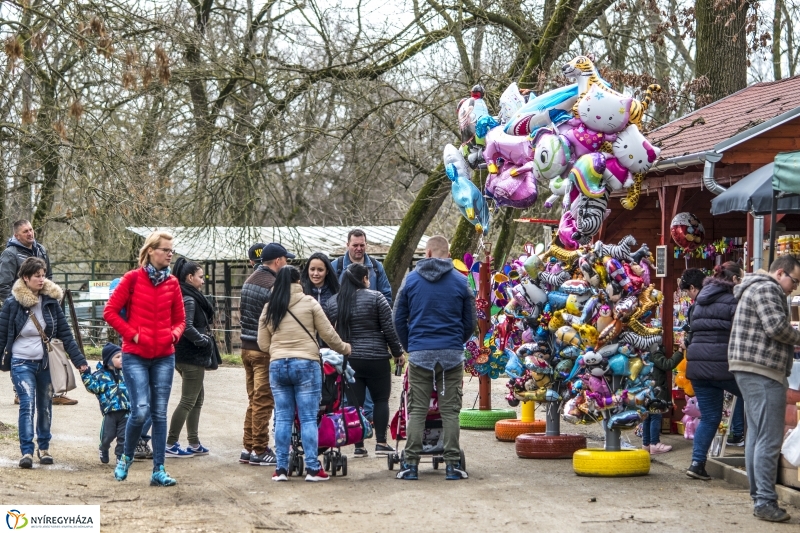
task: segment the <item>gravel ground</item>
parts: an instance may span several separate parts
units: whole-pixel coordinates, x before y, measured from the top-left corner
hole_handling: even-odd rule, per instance
[[[320,484],[305,483],[296,478],[278,485],[270,480],[273,468],[240,465],[237,461],[241,445],[241,428],[246,402],[243,369],[228,367],[208,374],[200,434],[203,444],[211,449],[210,456],[167,461],[168,470],[179,482],[172,488],[149,487],[150,463],[135,462],[127,481],[120,483],[113,479],[113,465],[100,465],[96,450],[101,417],[96,399],[82,388],[69,394],[80,401],[77,406],[54,406],[52,450],[56,464],[25,471],[18,469],[19,447],[14,435],[0,436],[0,491],[4,504],[100,504],[103,532],[248,532],[282,530],[302,532],[327,531],[357,532],[428,531],[432,530],[499,531],[505,528],[611,531],[701,531],[705,533],[739,531],[780,532],[788,528],[754,520],[748,493],[718,480],[706,483],[689,480],[682,470],[654,460],[649,476],[629,479],[581,478],[573,473],[570,460],[541,461],[517,459],[513,443],[498,442],[491,431],[461,431],[461,443],[466,455],[470,479],[457,483],[445,482],[443,471],[421,464],[419,482],[404,482],[394,479],[383,458],[352,459],[352,446],[343,450],[349,456],[349,475]],[[17,412],[7,374],[0,392],[0,421],[16,424]],[[564,431],[587,433],[591,446],[600,445],[600,427],[561,425]],[[472,407],[477,391],[477,379],[465,381],[464,407]],[[493,406],[505,408],[503,383],[493,383]],[[401,378],[394,378],[391,413],[397,406]],[[180,395],[180,378],[176,375],[170,414]],[[800,523],[800,511],[790,508],[794,524]]]

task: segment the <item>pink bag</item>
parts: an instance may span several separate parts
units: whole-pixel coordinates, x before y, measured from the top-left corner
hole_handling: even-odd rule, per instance
[[[340,412],[328,414],[323,416],[320,422],[318,430],[318,447],[336,447],[345,445],[348,439],[348,432],[345,424],[345,420]]]
[[[344,411],[344,419],[347,430],[346,444],[353,444],[361,441],[363,437],[363,430],[361,418],[359,416],[357,409],[353,407],[346,407]]]

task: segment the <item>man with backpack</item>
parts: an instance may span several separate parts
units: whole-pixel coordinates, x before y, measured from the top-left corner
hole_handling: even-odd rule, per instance
[[[260,350],[257,342],[258,334],[258,323],[264,307],[268,301],[279,270],[288,263],[287,259],[291,259],[296,256],[290,253],[280,243],[271,243],[263,246],[260,252],[260,263],[242,286],[240,305],[241,339],[242,346],[241,357],[246,375],[246,384],[249,401],[244,423],[243,448],[238,462],[258,466],[273,466],[277,464],[275,454],[269,447],[269,424],[275,405],[269,379],[270,355]]]
[[[348,233],[347,244],[347,253],[343,256],[333,261],[332,266],[336,274],[337,278],[341,281],[344,272],[351,263],[360,263],[365,265],[369,270],[370,288],[382,293],[391,307],[393,303],[391,287],[387,276],[381,264],[370,257],[366,252],[367,240],[365,232],[357,228],[352,230]]]
[[[405,459],[397,475],[398,479],[417,480],[419,458],[423,448],[423,435],[432,393],[437,392],[444,436],[444,456],[447,480],[457,480],[469,478],[461,464],[459,438],[459,428],[464,369],[464,345],[473,334],[477,324],[475,300],[464,276],[456,271],[450,258],[448,241],[442,236],[432,236],[426,244],[426,258],[418,262],[415,270],[407,275],[399,291],[394,311],[394,324],[402,345],[409,354],[408,361],[409,400]]]

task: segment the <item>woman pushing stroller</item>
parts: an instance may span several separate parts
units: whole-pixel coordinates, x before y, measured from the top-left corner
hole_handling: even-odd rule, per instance
[[[277,468],[271,479],[275,481],[287,481],[292,424],[296,410],[300,422],[302,439],[306,458],[306,481],[325,481],[329,479],[317,457],[318,434],[317,419],[321,397],[322,383],[319,349],[316,338],[317,333],[333,350],[349,356],[351,349],[350,345],[342,341],[327,319],[319,303],[312,296],[304,295],[299,270],[295,267],[288,265],[279,270],[269,303],[265,307],[259,320],[258,343],[260,350],[270,355],[270,383],[275,401],[275,439],[277,459]]]

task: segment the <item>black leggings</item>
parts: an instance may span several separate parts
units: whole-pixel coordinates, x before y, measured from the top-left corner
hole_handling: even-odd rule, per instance
[[[391,368],[389,358],[384,359],[349,359],[348,362],[355,372],[355,381],[353,385],[359,405],[363,406],[366,396],[366,391],[368,388],[374,404],[373,415],[376,443],[386,443],[386,434],[389,421],[389,409],[388,402],[391,391]],[[363,441],[356,444],[356,448],[363,448]]]

